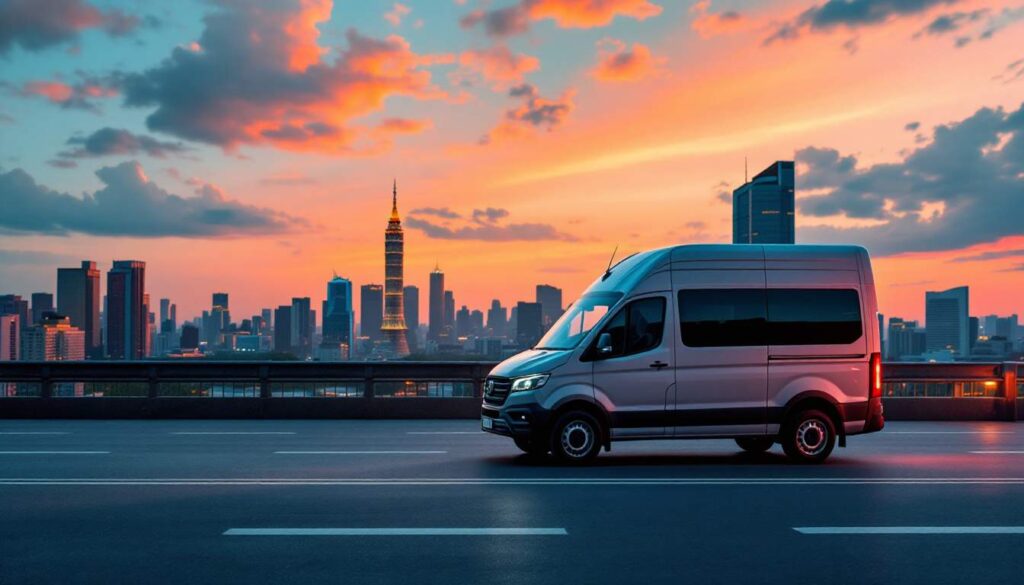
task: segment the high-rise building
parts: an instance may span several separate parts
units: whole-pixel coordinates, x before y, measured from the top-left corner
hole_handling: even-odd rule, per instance
[[[404,320],[408,331],[407,338],[410,351],[416,350],[419,327],[419,313],[420,309],[419,292],[419,287],[412,285],[408,285],[403,288],[403,298]]]
[[[968,336],[969,350],[973,350],[979,337],[980,322],[978,317],[971,316],[969,319]]]
[[[393,356],[404,356],[410,354],[403,306],[404,266],[404,236],[397,207],[397,181],[393,186],[393,206],[385,233],[385,273],[383,322],[381,330]]]
[[[185,322],[182,327],[180,341],[180,349],[184,351],[195,350],[199,348],[199,328],[194,325]]]
[[[322,304],[322,327],[323,345],[339,346],[344,344],[345,350],[340,357],[347,360],[350,356],[349,352],[353,342],[353,325],[354,321],[353,308],[352,284],[350,280],[335,275],[327,284],[327,297]]]
[[[292,301],[291,310],[290,335],[293,352],[300,357],[304,358],[312,355],[312,339],[315,326],[315,317],[311,310],[311,301],[309,297],[294,297]]]
[[[20,358],[20,316],[17,314],[0,314],[0,361],[18,361]]]
[[[430,272],[429,283],[429,310],[428,339],[436,342],[444,327],[445,323],[445,275],[436,264],[434,271]]]
[[[885,358],[889,361],[897,361],[922,355],[926,350],[925,331],[918,328],[918,321],[907,321],[898,317],[891,317],[889,321],[885,351]]]
[[[220,307],[225,310],[229,310],[229,293],[220,292],[212,293],[212,298],[211,307]]]
[[[487,327],[490,331],[490,336],[501,338],[506,336],[507,323],[508,319],[507,314],[507,309],[501,306],[499,299],[493,299],[491,306],[487,313]]]
[[[292,352],[292,345],[291,334],[292,330],[291,323],[291,315],[292,307],[289,305],[281,305],[274,312],[274,342],[273,347],[276,352]]]
[[[265,329],[269,330],[273,330],[274,325],[273,320],[273,313],[272,309],[268,308],[262,308],[261,311],[261,316],[263,320],[263,325]]]
[[[83,331],[71,325],[70,318],[49,312],[42,316],[39,323],[27,329],[22,332],[22,359],[26,361],[52,361],[85,360],[85,335]]]
[[[126,261],[114,261],[113,266],[107,275],[106,344],[106,352],[109,359],[136,360],[146,357],[146,348],[148,344],[148,308],[145,302],[145,262],[128,260]]]
[[[484,315],[482,311],[478,310],[472,310],[469,317],[470,325],[470,331],[471,335],[479,337],[484,335]]]
[[[70,318],[72,325],[82,330],[85,336],[86,354],[87,358],[101,358],[103,354],[102,341],[102,329],[100,319],[100,272],[94,261],[82,261],[80,268],[57,268],[57,312]]]
[[[964,286],[938,292],[930,291],[926,292],[926,347],[928,352],[948,350],[956,356],[966,357],[970,352],[969,329],[969,287]]]
[[[31,325],[31,314],[28,300],[22,299],[21,295],[6,294],[8,295],[0,295],[0,315],[15,314],[19,316],[19,326],[24,329]]]
[[[33,324],[37,324],[42,321],[44,314],[54,312],[54,302],[53,293],[37,292],[31,294],[31,308]]]
[[[471,313],[467,306],[463,305],[460,310],[457,311],[456,316],[456,328],[455,326],[456,336],[461,338],[470,336],[471,330]]]
[[[447,289],[444,294],[444,326],[452,332],[455,330],[455,317],[456,305],[453,291]]]
[[[777,161],[733,191],[733,243],[751,243],[755,244],[774,243],[791,244],[795,243],[795,170],[793,161]]]
[[[170,299],[166,298],[161,298],[159,302],[159,320],[161,324],[169,319],[170,305]]]
[[[545,329],[549,328],[561,315],[563,311],[562,304],[562,290],[556,287],[544,284],[538,284],[536,287],[536,293],[535,302],[541,305],[542,315],[542,323]]]
[[[376,284],[361,285],[360,312],[360,335],[375,341],[382,338],[381,327],[383,321],[384,299],[382,285]]]
[[[1015,341],[1019,334],[1018,314],[1014,314],[1007,317],[1003,317],[997,318],[994,329],[994,336],[999,336],[1011,341]]]
[[[517,341],[521,347],[528,348],[533,347],[540,339],[544,334],[542,307],[540,303],[532,303],[519,301],[516,308],[517,318]]]

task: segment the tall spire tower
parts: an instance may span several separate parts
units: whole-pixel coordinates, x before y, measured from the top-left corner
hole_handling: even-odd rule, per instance
[[[391,355],[395,357],[402,357],[409,354],[407,329],[404,319],[403,294],[404,276],[404,236],[397,207],[397,180],[393,185],[393,206],[385,233],[385,274],[384,297],[384,314],[381,329],[385,339],[389,342]]]

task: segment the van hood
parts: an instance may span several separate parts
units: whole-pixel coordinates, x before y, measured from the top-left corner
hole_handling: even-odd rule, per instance
[[[520,353],[502,362],[491,370],[490,375],[510,378],[539,373],[546,373],[566,363],[572,354],[572,350],[560,350],[532,349]]]

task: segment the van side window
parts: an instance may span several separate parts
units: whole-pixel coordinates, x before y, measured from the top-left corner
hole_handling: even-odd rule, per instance
[[[863,333],[859,298],[856,290],[790,289],[767,289],[767,307],[769,322],[769,345],[804,345],[849,344],[859,339]]]
[[[682,340],[685,345],[691,347],[717,347],[766,345],[766,310],[765,293],[763,289],[693,289],[680,291],[678,297]]]
[[[629,304],[628,309],[626,343],[626,355],[640,353],[658,347],[661,343],[664,326],[665,302],[662,297],[654,297],[635,301]]]
[[[613,351],[609,354],[602,354],[601,359],[631,355],[654,349],[661,344],[664,327],[665,309],[665,300],[659,296],[630,302],[611,318],[600,333],[607,333],[611,336]]]

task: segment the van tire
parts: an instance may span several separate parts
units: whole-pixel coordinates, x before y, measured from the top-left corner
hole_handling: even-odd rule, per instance
[[[768,451],[774,443],[774,438],[770,437],[739,437],[735,439],[736,444],[744,451],[752,453],[762,453]]]
[[[786,454],[795,462],[815,464],[824,462],[828,457],[834,448],[837,435],[835,425],[831,417],[826,413],[816,409],[808,409],[796,412],[789,420],[780,434],[780,441]]]
[[[515,446],[528,455],[534,457],[543,457],[548,453],[547,448],[540,442],[525,438],[514,438]]]
[[[589,413],[582,410],[571,410],[560,416],[552,427],[550,438],[550,451],[560,462],[572,464],[582,464],[592,460],[598,455],[603,443],[603,429],[598,419]]]

